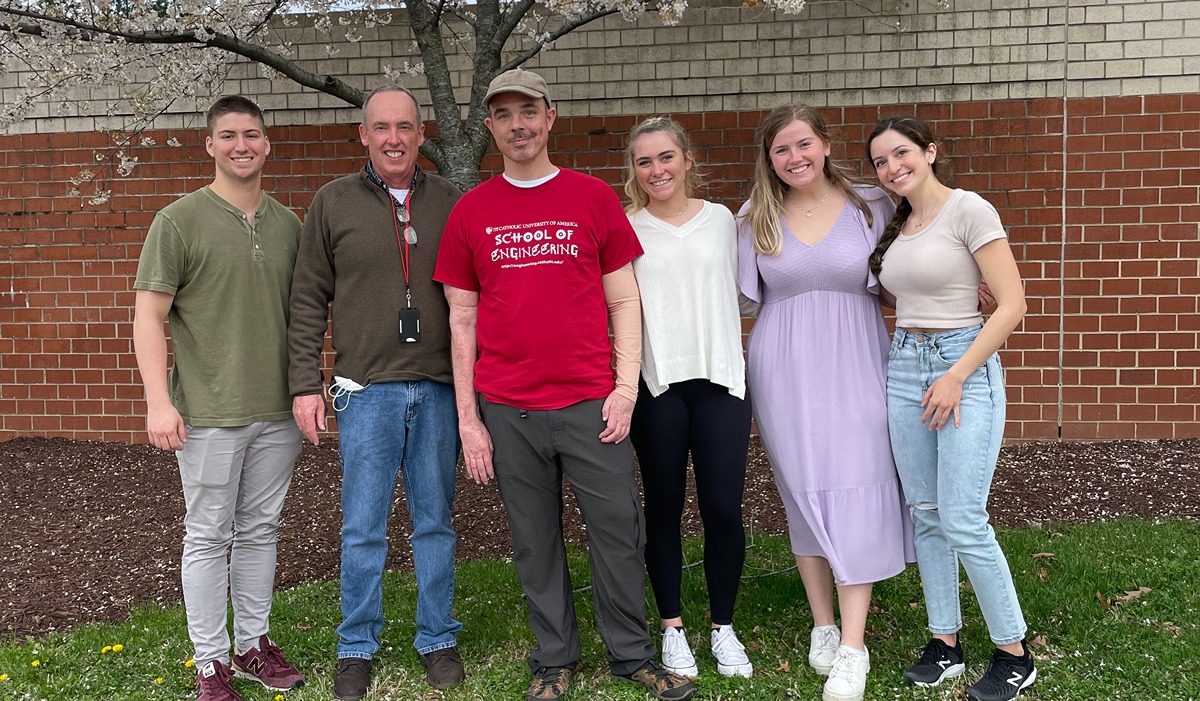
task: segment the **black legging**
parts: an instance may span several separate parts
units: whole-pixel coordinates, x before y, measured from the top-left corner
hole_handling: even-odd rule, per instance
[[[647,528],[646,565],[662,620],[680,616],[682,553],[680,525],[685,500],[687,459],[691,451],[704,534],[704,568],[708,589],[712,624],[730,624],[745,557],[745,535],[741,511],[751,417],[750,402],[731,395],[726,388],[702,379],[673,383],[659,398],[652,397],[644,382],[640,384],[638,400],[633,414],[630,434],[639,462],[643,482]]]

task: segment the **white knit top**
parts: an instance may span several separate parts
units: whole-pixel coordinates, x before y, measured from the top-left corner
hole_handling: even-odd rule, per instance
[[[642,376],[652,396],[660,396],[671,383],[703,378],[727,388],[732,395],[745,398],[745,366],[741,338],[741,322],[736,285],[737,263],[737,235],[733,216],[726,207],[705,201],[700,212],[680,227],[664,222],[643,209],[629,216],[645,253],[632,262],[641,294],[643,318]]]

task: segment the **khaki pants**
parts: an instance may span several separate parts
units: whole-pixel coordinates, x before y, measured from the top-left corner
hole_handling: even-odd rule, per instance
[[[194,658],[197,670],[213,659],[228,665],[230,642],[227,626],[228,598],[232,598],[235,640],[240,652],[257,645],[258,637],[268,632],[276,559],[276,532],[295,461],[301,450],[301,435],[293,420],[289,419],[228,428],[189,426],[186,445],[177,455],[186,508],[184,545],[181,566],[182,584],[189,634],[195,649]]]

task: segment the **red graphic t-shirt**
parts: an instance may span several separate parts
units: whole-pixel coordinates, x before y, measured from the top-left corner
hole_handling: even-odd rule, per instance
[[[562,168],[550,181],[531,188],[520,188],[497,175],[464,195],[451,212],[441,240],[434,279],[446,285],[479,293],[477,328],[478,358],[475,367],[475,389],[490,401],[524,409],[549,410],[608,396],[615,387],[607,309],[601,277],[624,266],[643,252],[613,190],[599,179]]]

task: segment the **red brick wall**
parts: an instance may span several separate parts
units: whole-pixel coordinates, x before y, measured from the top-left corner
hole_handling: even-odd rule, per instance
[[[1198,371],[1200,220],[1200,95],[1161,96],[1068,100],[1065,124],[1061,99],[824,110],[835,131],[834,156],[861,167],[863,138],[877,117],[914,111],[932,123],[953,159],[957,186],[980,192],[1001,210],[1026,282],[1029,314],[1002,354],[1009,382],[1009,439],[1056,439],[1084,439],[1200,437]],[[108,147],[104,134],[0,135],[0,439],[27,434],[127,441],[142,441],[141,392],[131,345],[132,281],[141,241],[156,209],[207,182],[212,169],[199,132],[150,133],[159,145],[176,137],[184,147],[146,146],[132,151],[141,161],[132,177],[107,180],[113,199],[98,207],[66,194],[69,180]],[[352,126],[274,128],[266,188],[301,214],[319,185],[362,166],[363,151]],[[683,115],[711,185],[706,195],[735,207],[746,197],[754,152],[753,133],[762,112]],[[620,182],[624,135],[635,117],[560,119],[551,146],[558,164],[583,169],[612,183]],[[494,154],[483,165],[496,168]]]

